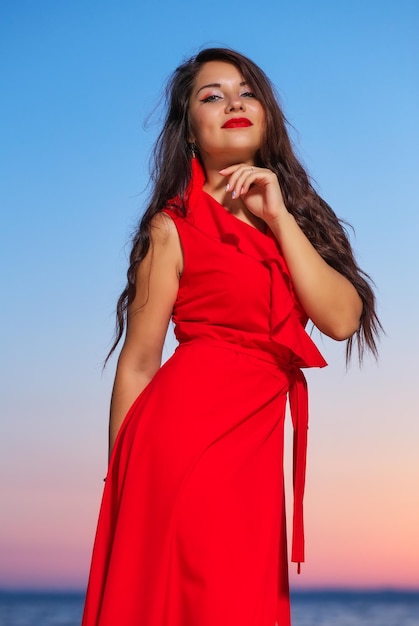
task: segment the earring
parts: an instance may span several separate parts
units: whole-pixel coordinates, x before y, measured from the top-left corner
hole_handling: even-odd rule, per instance
[[[189,146],[191,153],[193,159],[197,157],[198,151],[198,150],[197,146],[195,142],[191,142],[190,144],[189,142]]]

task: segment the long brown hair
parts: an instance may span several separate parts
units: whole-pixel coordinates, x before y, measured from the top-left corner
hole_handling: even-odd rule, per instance
[[[185,195],[191,175],[191,154],[188,139],[190,135],[189,118],[189,103],[193,87],[198,73],[204,64],[210,61],[222,61],[235,65],[264,107],[266,116],[265,137],[255,159],[256,165],[270,169],[277,174],[286,206],[312,244],[327,263],[350,280],[363,300],[363,310],[359,327],[355,334],[347,340],[346,355],[348,361],[351,355],[355,337],[360,361],[366,348],[377,356],[377,339],[381,326],[376,313],[375,298],[368,275],[360,269],[356,262],[343,224],[330,207],[315,191],[307,174],[294,153],[287,129],[287,122],[279,106],[275,91],[265,73],[252,61],[236,51],[223,48],[208,48],[186,61],[175,70],[166,87],[166,117],[152,154],[151,168],[152,194],[147,208],[134,235],[127,274],[127,284],[117,303],[115,339],[107,358],[113,353],[124,332],[127,309],[134,299],[136,291],[136,270],[150,248],[151,219],[176,197],[180,199],[181,209],[185,211]]]

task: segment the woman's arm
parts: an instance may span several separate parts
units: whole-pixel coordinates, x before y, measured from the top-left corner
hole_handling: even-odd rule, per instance
[[[121,424],[130,407],[149,382],[160,367],[164,341],[178,290],[180,276],[183,270],[182,250],[176,228],[172,220],[166,214],[160,213],[153,217],[150,249],[138,268],[136,282],[136,297],[128,309],[126,338],[119,357],[112,394],[109,427],[109,454],[112,449]]]
[[[278,241],[290,272],[297,297],[308,316],[319,330],[335,340],[345,340],[354,334],[359,326],[362,309],[362,301],[352,283],[345,277],[326,263],[319,253],[314,248],[300,228],[292,215],[287,210],[279,217],[268,224]]]
[[[320,331],[337,340],[344,340],[353,335],[359,327],[362,310],[362,301],[352,283],[328,264],[315,249],[286,208],[276,174],[267,169],[255,167],[248,164],[238,164],[220,171],[223,176],[228,177],[228,190],[236,198],[240,197],[248,210],[266,222],[278,241],[290,272],[297,297],[308,316]]]

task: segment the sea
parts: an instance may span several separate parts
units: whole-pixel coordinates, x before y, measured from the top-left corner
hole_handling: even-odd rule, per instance
[[[300,591],[292,593],[292,626],[419,626],[419,591],[396,591],[392,590],[368,591],[318,590],[314,591]],[[80,626],[84,597],[82,592],[48,592],[0,591],[0,626]]]

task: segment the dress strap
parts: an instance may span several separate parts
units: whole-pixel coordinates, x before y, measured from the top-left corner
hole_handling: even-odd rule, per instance
[[[289,402],[294,432],[293,441],[293,474],[294,496],[293,519],[292,550],[291,561],[298,563],[298,573],[300,573],[301,567],[301,563],[304,562],[304,532],[303,501],[305,484],[307,443],[308,419],[308,398],[307,383],[304,375],[300,369],[296,367],[291,369],[291,378],[289,392]]]

